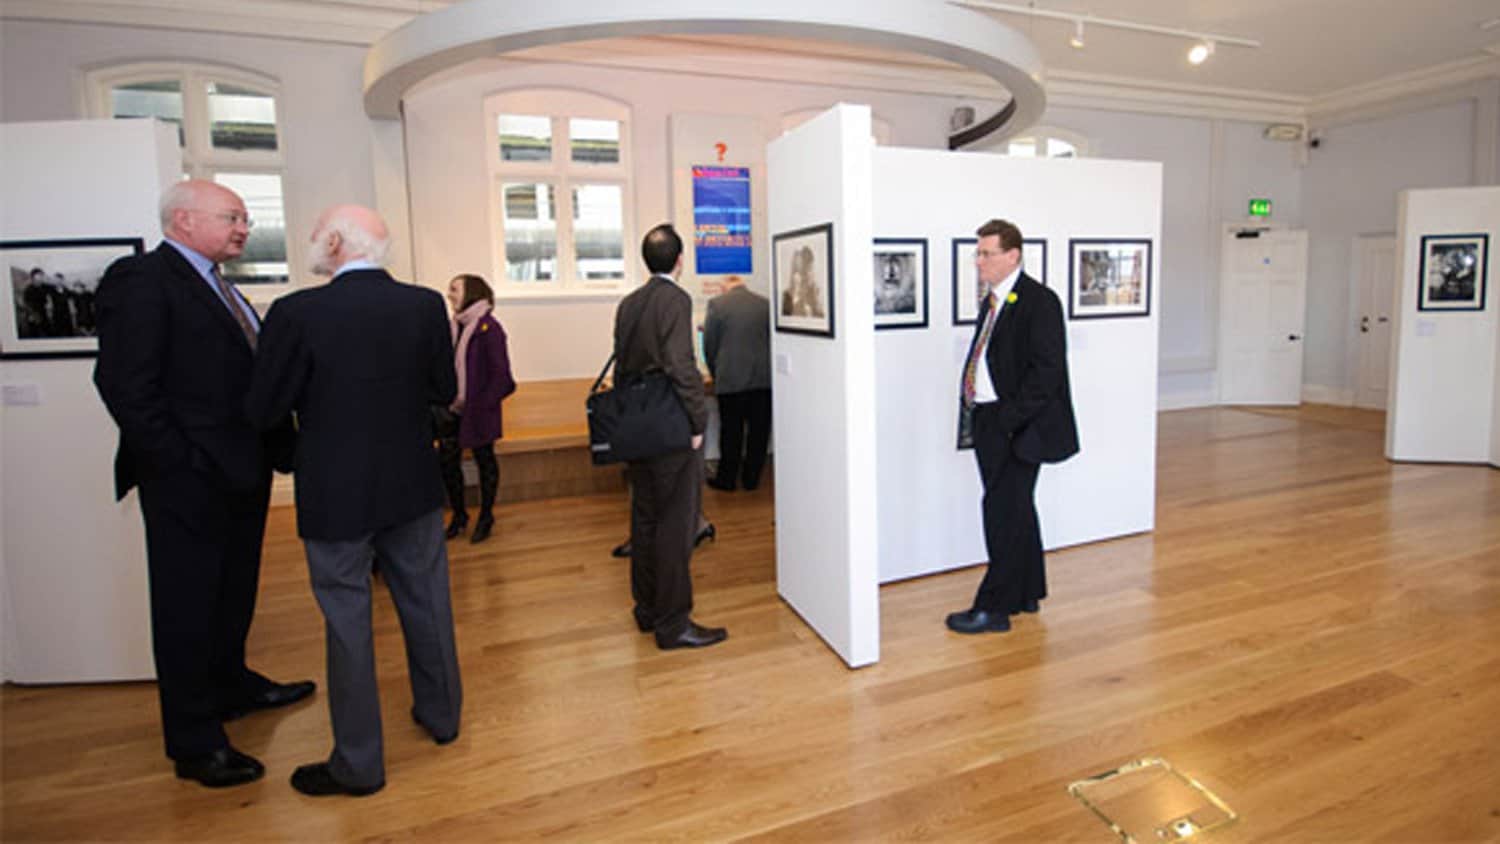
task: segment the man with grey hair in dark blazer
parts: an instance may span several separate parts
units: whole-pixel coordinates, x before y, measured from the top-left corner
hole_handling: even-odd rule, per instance
[[[722,491],[734,491],[738,482],[747,490],[757,489],[766,457],[771,420],[770,333],[769,303],[766,298],[748,289],[740,277],[732,276],[726,283],[727,290],[709,301],[705,320],[703,344],[705,360],[714,379],[714,390],[720,413],[720,456],[716,475],[708,480],[708,485]]]
[[[689,420],[692,434],[691,447],[653,458],[629,462],[627,473],[632,488],[631,579],[635,619],[641,632],[653,632],[659,649],[711,646],[727,638],[725,629],[702,627],[691,620],[692,586],[689,566],[697,526],[703,470],[701,449],[707,414],[703,382],[693,351],[691,298],[676,282],[682,266],[682,239],[669,224],[654,227],[643,239],[642,254],[652,278],[622,300],[615,314],[614,341],[616,375],[663,371],[671,380]]]

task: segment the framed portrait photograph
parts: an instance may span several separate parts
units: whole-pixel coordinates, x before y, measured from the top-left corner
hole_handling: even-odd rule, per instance
[[[1023,243],[1022,258],[1022,271],[1044,286],[1048,286],[1047,243],[1046,239],[1025,239]]]
[[[874,243],[874,313],[876,329],[920,328],[928,325],[928,263],[926,239],[909,239],[875,238]]]
[[[824,224],[773,235],[773,294],[775,305],[775,329],[779,332],[800,333],[833,338],[835,334],[833,298],[834,287],[832,223]]]
[[[109,265],[119,258],[144,252],[144,243],[139,237],[0,242],[0,266],[4,266],[9,282],[4,289],[8,300],[0,310],[0,358],[55,358],[96,356],[98,351],[95,297],[100,279]]]
[[[975,257],[977,249],[977,238],[956,238],[951,241],[952,303],[952,325],[973,325],[977,320],[981,298],[978,284]]]
[[[1070,319],[1142,317],[1150,314],[1152,245],[1150,239],[1071,239],[1068,301]]]
[[[1423,311],[1482,311],[1485,306],[1487,269],[1488,234],[1429,235],[1421,237],[1418,310]]]

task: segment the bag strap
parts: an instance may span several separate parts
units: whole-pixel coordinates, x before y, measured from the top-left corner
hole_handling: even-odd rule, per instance
[[[627,332],[625,345],[629,346],[633,340],[637,329],[642,321],[646,307],[657,293],[654,288],[646,297],[646,304],[643,304],[641,313]],[[613,350],[610,356],[590,390],[590,395],[596,392],[616,360],[616,355]],[[656,278],[653,274],[652,279]]]

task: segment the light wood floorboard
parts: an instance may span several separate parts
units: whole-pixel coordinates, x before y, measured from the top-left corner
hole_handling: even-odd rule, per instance
[[[632,626],[626,564],[607,553],[626,533],[627,501],[610,495],[505,505],[491,542],[449,545],[466,708],[460,740],[438,749],[410,721],[403,647],[388,596],[378,591],[375,621],[387,747],[388,788],[369,799],[303,799],[286,782],[294,766],[326,755],[330,741],[325,699],[231,724],[231,740],[269,767],[262,783],[216,792],[174,779],[161,750],[153,685],[6,687],[0,694],[0,836],[6,841],[87,840],[463,840],[1114,841],[1113,833],[1066,793],[1066,784],[1143,756],[1162,755],[1219,793],[1243,818],[1214,841],[1500,841],[1500,471],[1482,467],[1390,464],[1382,458],[1383,422],[1379,413],[1313,406],[1295,410],[1209,408],[1161,414],[1156,531],[1049,554],[1050,601],[1004,636],[959,637],[943,629],[943,614],[967,605],[980,573],[975,568],[895,584],[882,589],[882,661],[850,672],[775,594],[772,491],[705,495],[720,537],[694,557],[698,619],[731,628],[727,644],[700,652],[660,652]],[[250,644],[253,665],[282,680],[323,675],[322,629],[288,508],[272,512],[258,613]]]

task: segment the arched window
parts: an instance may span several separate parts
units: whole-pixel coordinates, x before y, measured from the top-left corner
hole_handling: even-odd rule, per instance
[[[93,118],[154,118],[176,125],[185,176],[213,180],[237,192],[244,200],[254,224],[243,256],[222,268],[227,279],[238,284],[275,284],[289,281],[287,234],[283,188],[284,159],[276,106],[278,84],[272,79],[232,68],[180,63],[142,63],[97,69],[87,75],[88,111]]]
[[[1079,133],[1056,127],[1037,126],[1029,130],[1023,135],[1011,138],[986,148],[986,151],[995,152],[1013,157],[1038,158],[1080,158],[1090,155],[1090,143],[1088,138]]]
[[[490,217],[494,235],[495,273],[501,292],[522,293],[572,292],[623,288],[632,272],[625,258],[625,243],[634,242],[629,110],[623,103],[573,90],[530,89],[494,94],[485,100],[491,192]]]

